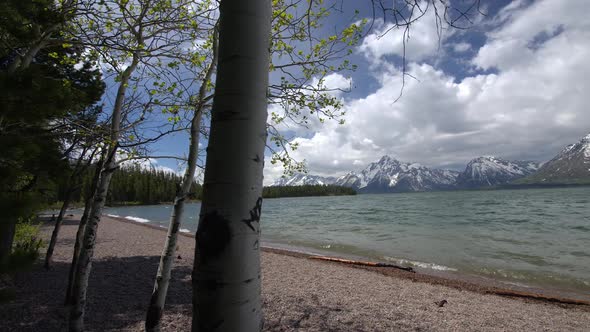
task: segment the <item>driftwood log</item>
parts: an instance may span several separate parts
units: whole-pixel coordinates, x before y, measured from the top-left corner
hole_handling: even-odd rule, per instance
[[[406,267],[388,263],[375,262],[350,260],[346,259],[332,257],[326,256],[310,256],[311,259],[315,259],[320,260],[337,262],[346,264],[357,265],[377,267],[393,268],[415,273],[414,269],[411,267]]]

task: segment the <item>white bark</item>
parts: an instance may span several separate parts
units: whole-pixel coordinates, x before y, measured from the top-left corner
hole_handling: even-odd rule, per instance
[[[96,236],[106,200],[108,190],[112,176],[117,167],[116,157],[120,132],[123,104],[126,92],[131,75],[139,63],[139,55],[135,52],[132,62],[128,68],[123,72],[119,86],[113,109],[109,147],[106,160],[101,174],[99,183],[84,232],[83,244],[80,251],[74,280],[72,296],[72,306],[70,311],[69,326],[69,331],[83,331],[83,322],[88,282],[91,270],[91,265],[96,240]]]
[[[262,188],[264,153],[266,139],[267,97],[271,11],[270,0],[222,0],[220,7],[220,25],[219,59],[205,174],[203,198],[198,230],[193,277],[193,331],[259,331],[262,327],[259,228]]]
[[[23,70],[28,68],[40,50],[44,48],[48,45],[49,39],[56,29],[60,28],[61,24],[59,23],[49,26],[45,31],[41,33],[38,39],[34,42],[32,44],[23,56],[17,56],[13,62],[9,65],[8,72],[12,73],[19,69]],[[73,5],[73,1],[67,1],[63,3],[62,9],[66,10]]]
[[[83,321],[88,283],[91,270],[92,261],[98,228],[101,218],[102,212],[105,202],[110,180],[114,171],[112,160],[116,159],[113,152],[109,158],[102,173],[96,195],[91,208],[87,224],[85,228],[83,243],[80,251],[72,295],[72,306],[69,319],[69,330],[78,332],[84,329]],[[116,147],[113,147],[111,152],[116,151]]]
[[[52,257],[59,232],[64,216],[66,211],[69,206],[73,192],[69,187],[68,191],[56,220],[50,241],[47,249],[44,266],[45,269],[50,269],[51,264],[52,260]]]
[[[189,151],[187,167],[181,184],[174,201],[173,210],[171,214],[167,237],[161,257],[151,298],[147,313],[145,327],[146,331],[151,332],[160,331],[160,325],[170,279],[177,239],[184,210],[185,201],[190,191],[193,181],[197,165],[200,128],[202,113],[204,106],[207,89],[207,85],[212,75],[217,63],[217,33],[215,30],[213,38],[213,57],[211,63],[208,68],[200,88],[195,113],[191,122]]]
[[[90,190],[90,194],[85,203],[85,208],[80,221],[76,235],[76,241],[74,247],[74,251],[68,277],[68,285],[66,291],[66,295],[64,303],[66,306],[74,303],[72,297],[79,257],[85,232],[85,229],[93,202],[96,195],[96,192],[100,178],[101,173],[106,157],[105,153],[103,152],[99,161],[96,166],[95,172]]]
[[[66,290],[66,294],[64,304],[65,306],[73,304],[72,297],[79,257],[86,226],[92,203],[94,200],[94,190],[91,199],[86,202],[85,208],[79,223],[74,246],[74,251],[70,268],[68,276],[68,285]],[[97,177],[97,182],[99,180]]]

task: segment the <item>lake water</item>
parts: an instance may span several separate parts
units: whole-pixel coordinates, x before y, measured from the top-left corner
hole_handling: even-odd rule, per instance
[[[582,188],[444,192],[268,199],[264,201],[261,224],[263,240],[267,245],[346,257],[356,257],[413,266],[419,269],[491,279],[510,285],[548,289],[556,289],[590,298],[590,187]],[[106,214],[167,226],[171,205],[108,208]],[[182,225],[183,231],[195,232],[200,204],[189,204]]]

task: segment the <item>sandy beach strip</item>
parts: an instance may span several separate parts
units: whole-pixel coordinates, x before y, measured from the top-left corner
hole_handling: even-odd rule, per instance
[[[266,331],[527,331],[590,331],[590,306],[565,304],[527,298],[499,296],[482,287],[425,276],[407,276],[404,271],[359,268],[343,264],[314,260],[301,255],[266,249],[262,254],[263,284],[263,305]],[[164,229],[119,220],[105,216],[100,226],[88,297],[86,324],[88,331],[142,331],[145,313],[165,236]],[[17,274],[13,281],[17,290],[15,302],[0,304],[0,331],[65,331],[67,313],[62,306],[78,220],[71,218],[64,223],[56,249],[53,270],[45,271],[40,264],[31,271]],[[191,295],[190,279],[195,238],[180,236],[178,250],[163,321],[163,331],[190,331]],[[43,236],[48,239],[51,232],[51,225],[43,226]],[[443,300],[449,303],[440,308],[435,302]]]

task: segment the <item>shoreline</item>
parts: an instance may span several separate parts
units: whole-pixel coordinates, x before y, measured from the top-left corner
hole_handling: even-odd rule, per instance
[[[331,261],[324,261],[321,263],[342,265],[353,268],[376,272],[386,276],[437,285],[484,294],[488,294],[516,298],[521,298],[544,302],[555,303],[566,305],[583,306],[590,308],[590,299],[574,298],[559,295],[559,290],[550,290],[533,287],[524,287],[516,285],[510,286],[498,280],[463,274],[440,271],[432,271],[424,269],[419,269],[414,272],[410,272],[390,267],[369,266],[360,264],[357,265]],[[311,259],[315,257],[324,256],[340,259],[348,259],[350,258],[332,254],[323,255],[303,250],[297,250],[293,248],[275,247],[262,244],[261,248],[263,252],[271,253],[299,258]],[[108,218],[118,222],[141,226],[167,233],[167,228],[145,222],[140,222],[120,217],[103,215],[103,218]],[[179,235],[190,238],[195,239],[194,233],[178,232]],[[374,264],[383,262],[370,262]],[[583,297],[580,293],[578,296]]]
[[[590,305],[568,304],[498,292],[492,293],[479,286],[390,268],[360,266],[311,259],[309,255],[265,247],[261,253],[261,302],[264,315],[264,332],[343,331],[535,331],[543,330],[566,331],[586,331],[590,323]],[[144,331],[145,317],[166,235],[165,228],[126,220],[104,217],[98,229],[86,304],[85,331],[122,331],[135,332]],[[63,302],[79,219],[69,215],[63,222],[54,253],[54,260],[50,270],[44,269],[41,259],[31,270],[15,274],[12,279],[15,294],[14,301],[0,305],[0,318],[6,331],[67,331],[68,310]],[[195,240],[192,234],[181,234],[178,239],[168,294],[162,320],[162,331],[190,331],[192,316],[192,276],[195,247]],[[53,223],[44,217],[40,235],[45,241],[51,236]]]

